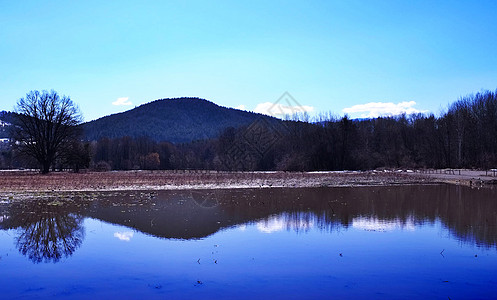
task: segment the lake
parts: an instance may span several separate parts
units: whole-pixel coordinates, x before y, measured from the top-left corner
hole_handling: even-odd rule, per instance
[[[497,189],[475,189],[452,185],[412,185],[405,186],[318,188],[294,188],[172,191],[88,192],[43,194],[0,199],[0,299],[73,299],[104,298],[135,299],[341,299],[345,298],[390,299],[491,299],[497,296]]]

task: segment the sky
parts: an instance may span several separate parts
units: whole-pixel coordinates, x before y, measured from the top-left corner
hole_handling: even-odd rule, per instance
[[[468,94],[497,89],[497,1],[332,1],[242,1],[14,1],[0,0],[0,110],[12,110],[18,100],[32,90],[54,90],[70,97],[80,108],[86,121],[130,109],[157,99],[180,97],[200,97],[220,105],[275,115],[296,111],[307,111],[310,115],[331,114],[336,116],[371,117],[378,115],[421,112],[439,114],[451,103]]]

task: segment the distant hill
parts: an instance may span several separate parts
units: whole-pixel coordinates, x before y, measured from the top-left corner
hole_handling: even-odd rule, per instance
[[[198,98],[177,98],[173,99],[160,99],[140,106],[125,112],[107,116],[82,124],[86,140],[97,140],[104,137],[115,138],[126,136],[135,137],[146,136],[156,141],[168,141],[174,143],[180,143],[216,137],[227,128],[231,127],[235,128],[250,124],[258,118],[262,118],[270,122],[282,122],[278,119],[260,114],[219,106],[212,102]]]

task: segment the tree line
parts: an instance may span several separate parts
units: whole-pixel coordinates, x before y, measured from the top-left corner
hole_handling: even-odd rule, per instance
[[[146,137],[102,138],[96,141],[73,140],[65,155],[58,156],[50,166],[62,168],[92,168],[98,170],[177,169],[244,170],[260,170],[309,171],[314,170],[364,170],[382,168],[497,168],[497,92],[486,91],[463,97],[449,106],[446,112],[439,116],[419,114],[359,120],[351,119],[347,116],[339,117],[327,116],[311,122],[301,118],[279,122],[267,122],[263,117],[246,126],[235,128],[229,127],[217,138],[179,144],[167,142],[158,142]]]
[[[275,170],[298,171],[325,170],[361,170],[381,168],[491,168],[497,166],[497,94],[490,91],[464,97],[449,106],[447,112],[440,116],[419,114],[361,120],[353,120],[345,116],[340,118],[328,117],[315,122],[295,121],[285,121],[278,126],[262,121],[256,121],[248,126],[226,129],[219,138],[183,144],[159,143],[146,138],[133,138],[127,137],[112,139],[104,138],[92,144],[92,164],[108,164],[107,168],[120,170],[137,169],[204,169],[227,170]]]

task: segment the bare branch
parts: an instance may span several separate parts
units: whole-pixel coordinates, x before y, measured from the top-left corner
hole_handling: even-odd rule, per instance
[[[51,167],[64,150],[63,144],[69,144],[79,138],[80,134],[80,129],[76,126],[81,123],[82,119],[79,109],[68,96],[61,97],[53,90],[51,91],[32,91],[27,94],[25,98],[21,98],[18,102],[15,110],[18,115],[14,131],[14,139],[20,153],[35,158],[39,163],[43,173],[48,173]]]

